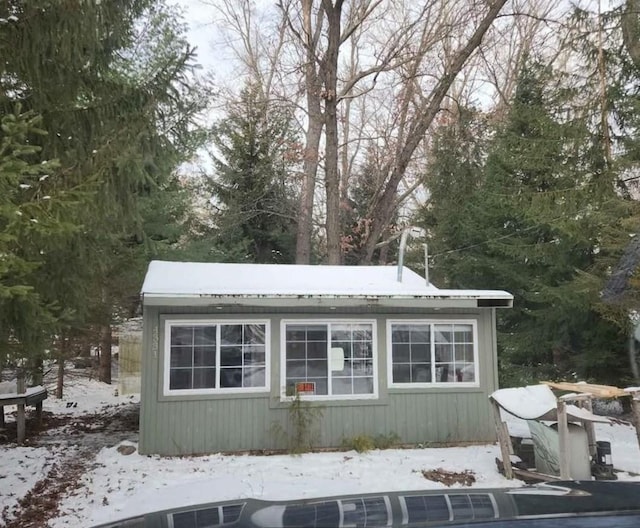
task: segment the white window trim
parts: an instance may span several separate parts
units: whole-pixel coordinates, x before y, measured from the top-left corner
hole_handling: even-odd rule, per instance
[[[387,344],[387,380],[389,388],[400,389],[441,388],[476,388],[480,387],[479,369],[479,360],[477,319],[388,319],[386,327],[387,334],[386,338]],[[395,324],[468,324],[472,325],[473,339],[474,375],[475,382],[434,382],[412,383],[393,383],[393,376],[392,345],[392,325]]]
[[[286,325],[291,324],[370,324],[372,327],[372,353],[373,375],[373,394],[329,395],[300,395],[300,400],[311,401],[341,401],[378,399],[379,395],[378,384],[379,369],[378,360],[377,321],[374,319],[370,319],[317,318],[317,319],[282,319],[280,331],[281,336],[280,343],[280,398],[281,402],[289,402],[293,400],[295,396],[286,396]],[[331,376],[328,372],[328,381],[330,387],[331,385]],[[328,365],[331,364],[328,357]],[[329,357],[329,351],[327,353]]]
[[[271,360],[270,343],[270,320],[245,319],[172,319],[164,321],[163,370],[163,396],[177,396],[225,394],[270,393],[270,366]],[[173,326],[201,326],[224,325],[237,325],[240,324],[260,324],[265,325],[265,387],[259,387],[208,388],[204,389],[170,389],[170,331]],[[220,343],[216,344],[218,357]],[[220,365],[216,365],[216,369],[220,369]]]

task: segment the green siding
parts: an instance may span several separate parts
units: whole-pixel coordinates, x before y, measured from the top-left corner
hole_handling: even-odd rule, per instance
[[[361,313],[359,319],[377,319],[378,371],[378,400],[324,401],[312,405],[323,407],[316,447],[340,446],[344,437],[396,433],[403,443],[432,443],[494,441],[494,432],[487,395],[497,388],[497,373],[495,353],[495,309],[478,309],[412,313]],[[140,430],[140,453],[169,455],[198,454],[225,451],[284,448],[282,435],[274,433],[274,427],[287,428],[287,403],[280,403],[280,323],[282,319],[309,318],[309,314],[280,313],[244,310],[242,315],[271,320],[271,394],[187,396],[163,396],[162,391],[163,328],[164,319],[185,318],[239,319],[239,315],[192,309],[145,307]],[[480,388],[453,388],[405,389],[387,388],[386,319],[403,319],[403,317],[437,319],[470,318],[478,321]],[[337,319],[359,318],[352,313],[318,313],[312,317]]]

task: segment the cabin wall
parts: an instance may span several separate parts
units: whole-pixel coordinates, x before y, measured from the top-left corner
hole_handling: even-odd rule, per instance
[[[290,403],[281,401],[280,385],[281,320],[318,318],[339,319],[375,319],[377,327],[378,398],[363,400],[333,400],[309,403],[322,414],[315,422],[314,447],[339,447],[345,438],[361,435],[371,436],[396,434],[404,444],[494,441],[495,437],[488,397],[497,387],[497,368],[495,346],[495,309],[459,309],[448,311],[365,311],[345,310],[311,314],[284,310],[278,313],[243,307],[241,313],[222,312],[203,309],[147,306],[144,315],[140,434],[140,452],[146,454],[178,455],[211,453],[221,451],[275,449],[287,447],[287,431],[291,432],[289,421]],[[188,319],[237,319],[243,317],[270,320],[270,392],[265,394],[202,395],[196,396],[164,396],[162,386],[163,378],[164,320],[182,318]],[[479,368],[479,387],[389,388],[387,379],[387,319],[468,319],[477,321]]]

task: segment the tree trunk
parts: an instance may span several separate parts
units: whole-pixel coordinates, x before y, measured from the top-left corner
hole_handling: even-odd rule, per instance
[[[104,383],[111,384],[111,359],[112,335],[111,326],[109,324],[101,326],[100,350],[99,381]]]
[[[372,218],[371,229],[364,245],[363,263],[370,263],[372,259],[378,241],[393,216],[396,206],[397,191],[398,185],[403,177],[415,151],[423,140],[427,131],[440,109],[441,104],[453,82],[470,56],[480,45],[485,34],[506,2],[506,0],[495,0],[469,40],[464,47],[457,52],[448,68],[446,73],[441,77],[428,98],[428,103],[410,126],[405,142],[390,166],[389,179],[385,189],[375,202],[372,211]]]
[[[640,69],[640,0],[627,0],[621,19],[621,23],[624,45],[631,59],[636,67]]]
[[[306,142],[304,152],[304,169],[298,213],[296,248],[296,264],[310,264],[311,258],[311,243],[313,227],[313,210],[316,179],[319,156],[319,148],[322,130],[321,117],[312,119],[310,111],[309,125],[306,134]]]
[[[325,175],[327,258],[328,264],[337,265],[341,264],[340,215],[340,179],[338,166],[337,74],[339,50],[341,34],[341,16],[342,0],[336,0],[333,7],[330,0],[323,0],[324,9],[327,15],[328,27],[328,35],[327,52],[321,64],[321,75],[324,81],[324,87],[323,96],[324,100],[325,134]]]
[[[313,228],[313,210],[316,180],[319,162],[319,148],[323,125],[323,119],[320,96],[321,90],[321,85],[318,78],[316,52],[321,32],[323,18],[322,13],[317,14],[318,25],[314,28],[313,22],[313,0],[302,0],[302,10],[304,34],[305,35],[303,43],[306,57],[305,72],[307,112],[309,122],[305,136],[304,158],[303,165],[303,176],[298,214],[296,245],[296,264],[309,264],[311,260],[311,243]]]
[[[60,337],[59,353],[57,361],[57,372],[56,395],[56,399],[62,399],[63,395],[64,381],[64,373],[65,361],[68,356],[68,347],[69,341],[63,332]]]
[[[57,372],[56,395],[56,399],[63,399],[64,375],[64,367],[65,361],[63,356],[59,356],[57,360]]]

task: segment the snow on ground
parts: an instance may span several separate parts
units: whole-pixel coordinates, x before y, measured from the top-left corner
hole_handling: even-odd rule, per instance
[[[619,425],[595,424],[596,441],[607,441],[611,442],[612,450],[612,461],[615,468],[636,474],[640,474],[640,449],[636,433],[635,428],[629,425]],[[622,474],[619,478],[627,480],[640,480],[638,476],[630,476]]]
[[[16,506],[18,501],[32,489],[36,482],[44,477],[53,463],[60,459],[60,452],[57,450],[45,448],[19,447],[20,446],[0,446],[0,513],[5,510],[10,511]]]
[[[508,481],[497,472],[495,462],[498,450],[493,444],[460,448],[403,449],[376,451],[361,454],[354,452],[311,453],[298,456],[283,455],[271,456],[237,456],[215,455],[203,457],[176,457],[168,458],[142,456],[136,453],[126,456],[119,453],[116,447],[103,449],[97,456],[95,469],[83,476],[83,487],[63,502],[61,511],[68,513],[49,524],[53,527],[79,527],[161,509],[215,501],[250,497],[274,500],[292,498],[319,497],[351,493],[442,488],[443,484],[426,480],[420,470],[441,468],[458,472],[469,470],[474,472],[477,480],[474,487],[492,487],[519,486],[520,482]]]
[[[55,397],[56,389],[55,382],[49,382],[44,384],[49,396],[43,402],[43,411],[58,415],[79,416],[99,412],[108,407],[128,403],[139,402],[139,394],[121,396],[117,394],[117,379],[111,386],[82,374],[73,374],[66,377],[62,400]],[[14,414],[17,406],[4,406],[5,420],[9,422],[14,421]]]
[[[441,469],[452,471],[473,471],[477,479],[474,487],[500,487],[522,485],[517,481],[508,481],[497,472],[495,461],[499,449],[494,445],[453,448],[401,449],[376,451],[360,454],[353,452],[316,453],[299,456],[229,456],[220,454],[202,457],[164,457],[121,454],[117,448],[124,445],[138,447],[132,442],[119,443],[124,437],[135,441],[136,434],[125,429],[118,438],[105,430],[99,445],[108,446],[101,449],[96,445],[97,456],[80,479],[80,485],[61,501],[59,517],[49,522],[50,528],[84,528],[94,524],[154,510],[220,500],[252,497],[270,499],[317,497],[368,492],[441,488],[443,484],[424,479],[421,470]],[[65,428],[41,436],[36,447],[17,447],[13,444],[0,446],[0,508],[13,508],[54,463],[63,459],[66,450],[79,444],[84,437],[66,437]],[[44,403],[44,410],[59,415],[86,417],[102,412],[107,419],[120,409],[134,409],[139,396],[117,396],[115,385],[109,386],[79,375],[69,376],[63,400],[54,399],[54,386],[48,386],[50,396]],[[631,426],[597,424],[596,439],[612,441],[612,456],[615,467],[632,473],[619,474],[622,479],[640,479],[640,452],[634,430]],[[526,422],[510,417],[508,421],[510,431],[528,433]],[[95,442],[98,436],[87,436],[87,442]]]
[[[110,385],[84,377],[77,377],[67,384],[64,389],[63,398],[59,400],[55,398],[55,386],[47,386],[49,397],[44,402],[43,409],[59,415],[70,415],[77,416],[85,414],[98,412],[107,407],[119,405],[123,403],[139,402],[139,394],[121,396],[117,394],[117,379]]]

